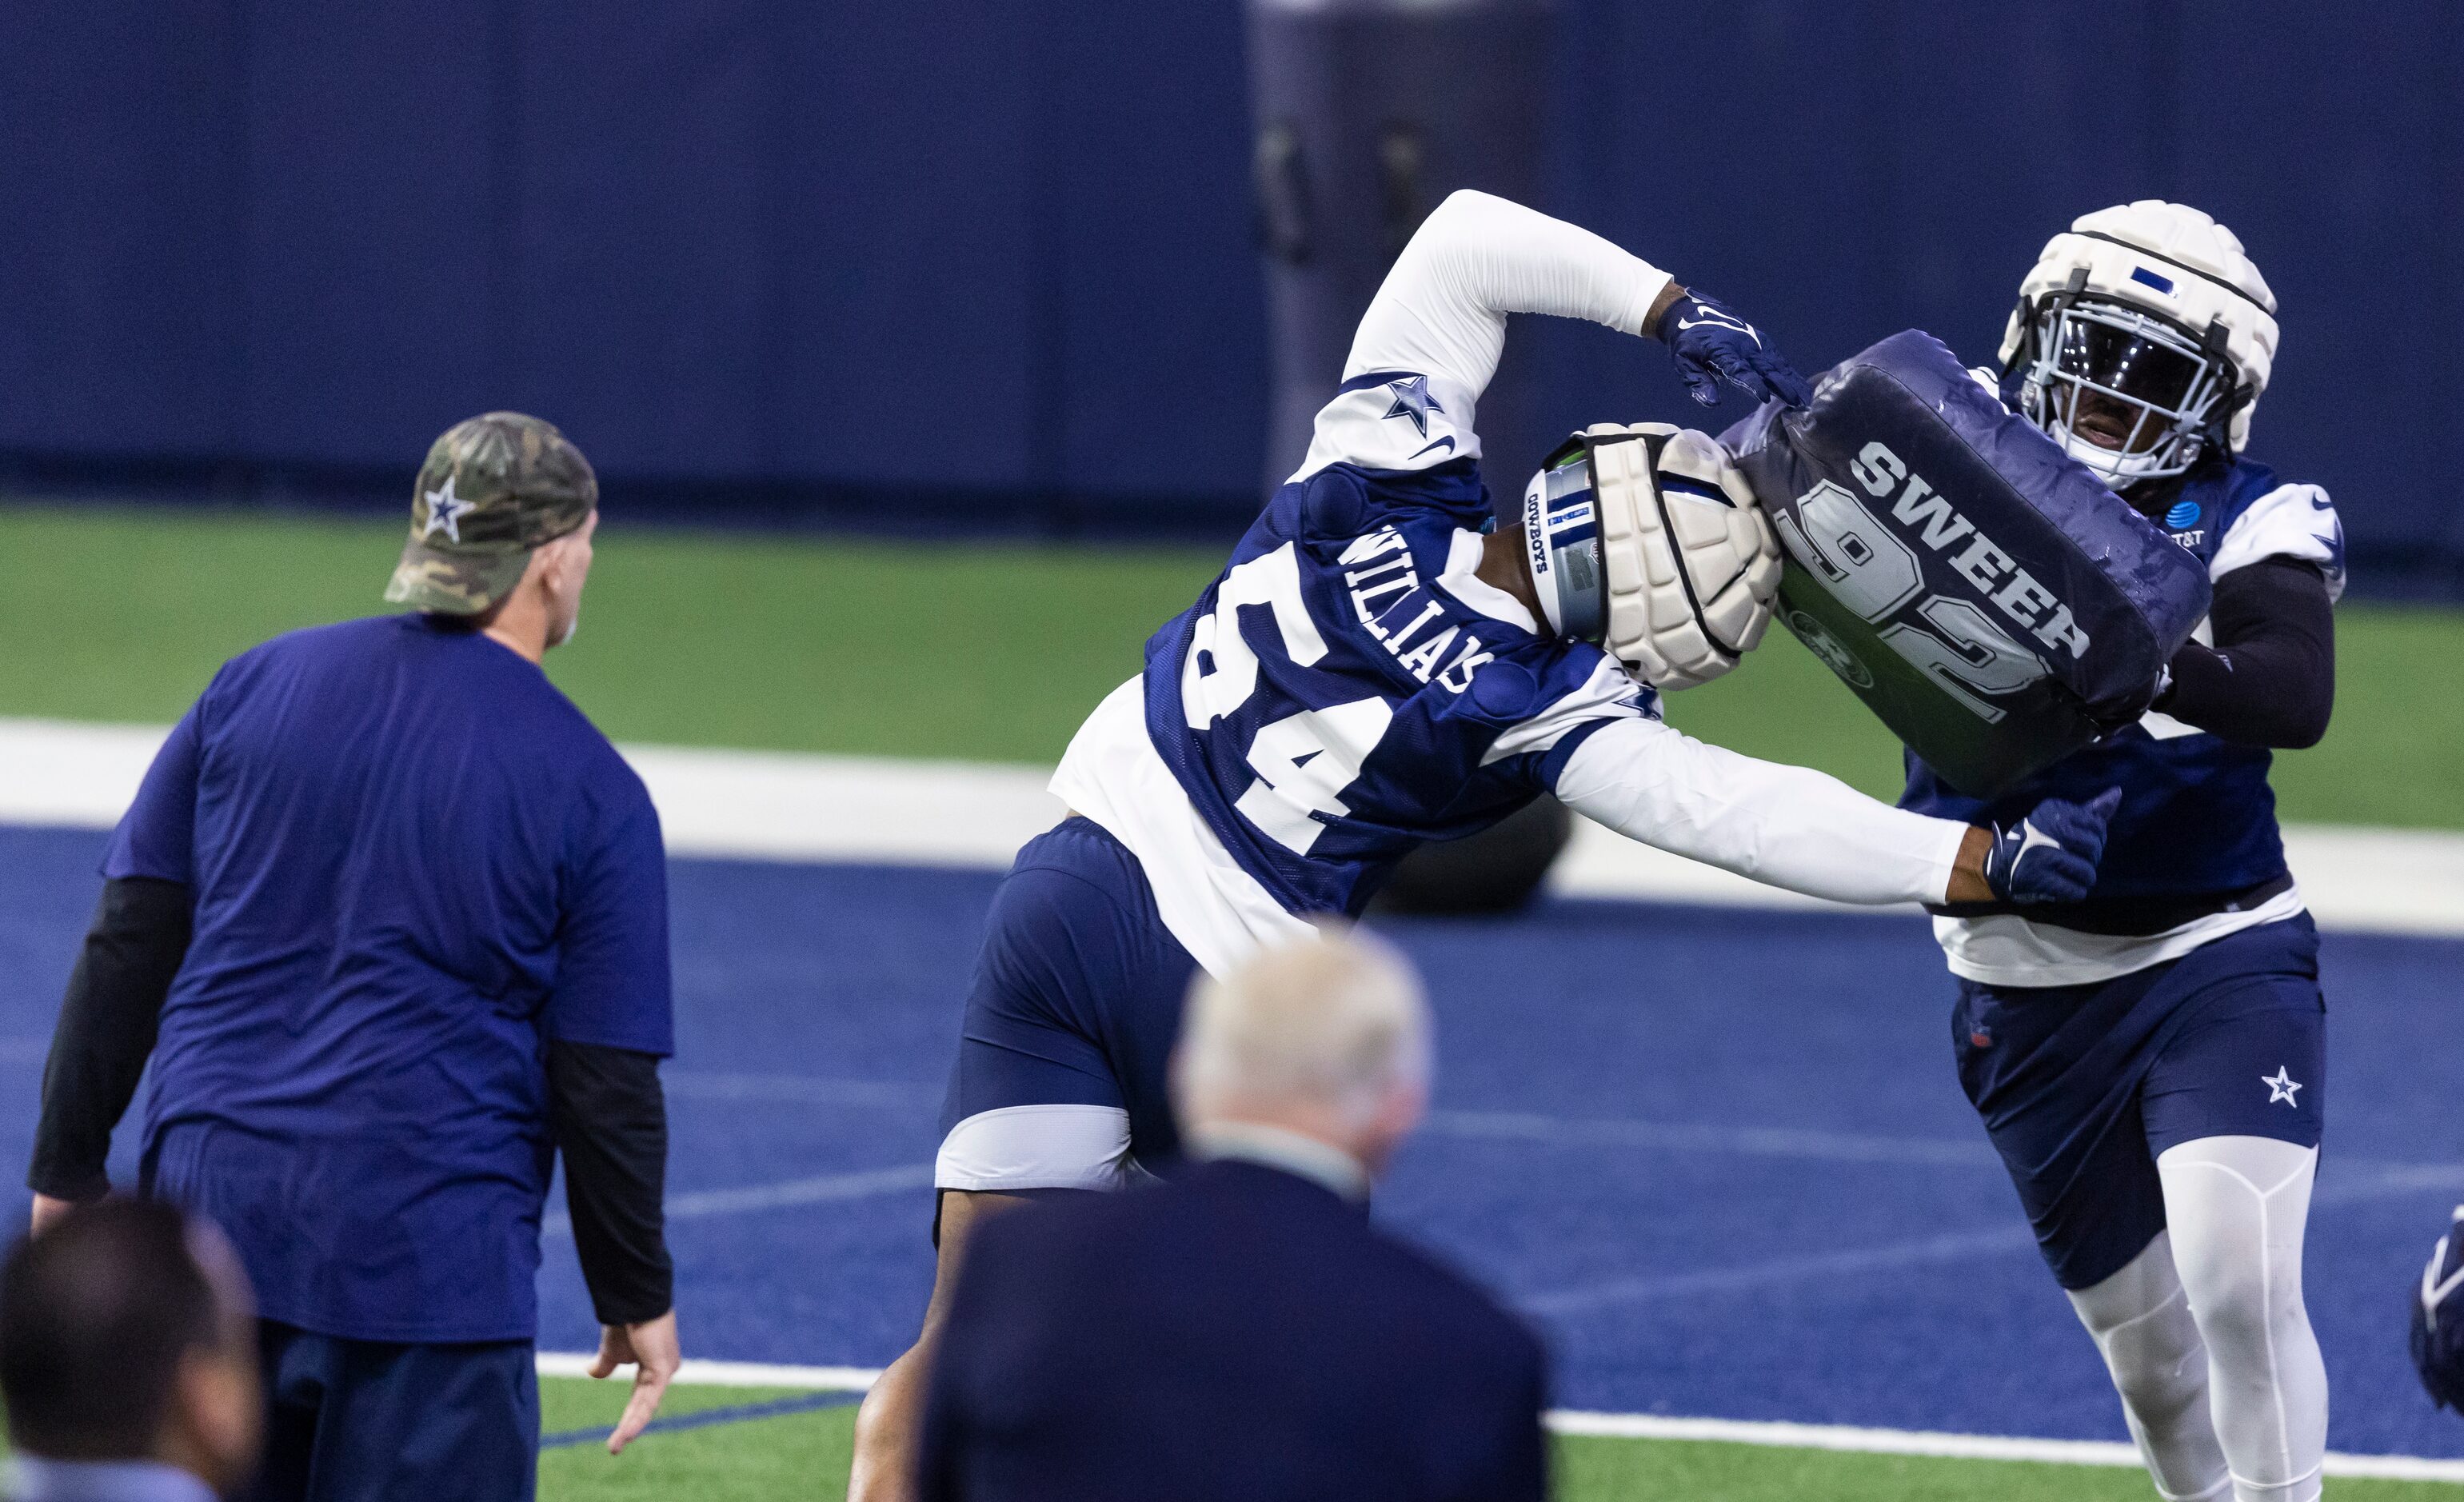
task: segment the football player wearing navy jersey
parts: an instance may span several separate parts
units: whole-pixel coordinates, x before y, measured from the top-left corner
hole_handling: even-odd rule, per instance
[[[1509,313],[1546,312],[1663,339],[1700,400],[1721,380],[1755,397],[1803,402],[1808,388],[1749,320],[1597,236],[1495,197],[1461,191],[1428,216],[1363,318],[1339,391],[1319,414],[1310,450],[1194,606],[1149,640],[1145,670],[1100,703],[1074,739],[1051,784],[1071,813],[1025,848],[995,897],[964,1019],[936,1167],[941,1270],[921,1340],[873,1389],[859,1419],[853,1497],[904,1497],[921,1375],[959,1248],[974,1217],[1026,1194],[1110,1188],[1171,1163],[1178,1144],[1165,1092],[1166,1063],[1193,976],[1222,976],[1265,947],[1315,940],[1314,915],[1358,915],[1393,865],[1420,842],[1467,836],[1550,790],[1576,811],[1649,844],[1804,893],[1858,903],[2073,900],[2086,892],[2111,804],[2048,803],[2001,837],[1970,821],[1893,810],[1819,773],[1759,762],[1693,740],[1661,722],[1657,694],[1723,673],[1761,635],[1780,571],[1774,535],[1723,450],[1704,435],[1655,425],[1589,429],[1558,452],[1526,489],[1522,525],[1499,531],[1480,468],[1473,408],[1497,367]]]
[[[2170,663],[2150,713],[1989,804],[1962,795],[1911,754],[1904,808],[1991,825],[2044,801],[2122,793],[2094,886],[2079,900],[2020,910],[2004,901],[1937,905],[1935,930],[1960,985],[1952,1030],[1961,1079],[2015,1181],[2046,1258],[2102,1353],[2157,1490],[2166,1498],[2309,1499],[2319,1495],[2326,1420],[2325,1378],[2299,1286],[2303,1227],[2321,1129],[2323,1005],[2317,972],[2318,936],[2285,863],[2269,785],[2270,748],[2313,745],[2325,731],[2333,696],[2332,605],[2343,585],[2343,534],[2320,487],[2287,482],[2242,453],[2277,342],[2275,298],[2235,237],[2203,211],[2148,200],[2085,215],[2051,241],[2025,281],[2002,348],[2002,394],[2208,567],[2212,614]]]

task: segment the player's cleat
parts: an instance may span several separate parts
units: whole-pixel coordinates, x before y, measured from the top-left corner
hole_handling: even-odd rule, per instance
[[[1987,861],[1985,878],[1996,898],[2011,903],[2074,902],[2082,900],[2094,885],[2110,818],[2121,801],[2121,789],[2112,787],[2083,806],[2057,799],[2043,800],[2018,824],[2000,830]]]
[[[1696,402],[1706,407],[1718,403],[1720,383],[1725,381],[1759,403],[1776,399],[1788,407],[1802,407],[1812,399],[1812,387],[1750,322],[1723,303],[1704,294],[1690,293],[1680,298],[1662,314],[1654,333],[1669,346],[1675,366]]]
[[[2409,1343],[2411,1357],[2424,1386],[2436,1404],[2464,1412],[2464,1301],[2455,1296],[2464,1286],[2464,1205],[2453,1212],[2453,1226],[2436,1242],[2412,1298]]]

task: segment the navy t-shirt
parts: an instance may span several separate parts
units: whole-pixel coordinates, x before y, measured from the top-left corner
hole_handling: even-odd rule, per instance
[[[313,629],[279,637],[228,663],[169,737],[110,844],[103,873],[183,881],[196,893],[194,935],[163,1013],[142,1160],[151,1189],[209,1213],[237,1245],[264,1316],[336,1336],[410,1343],[527,1339],[535,1334],[539,1217],[552,1168],[543,1058],[548,1038],[668,1055],[672,1036],[664,854],[657,818],[638,776],[539,668],[495,641],[406,614]]]

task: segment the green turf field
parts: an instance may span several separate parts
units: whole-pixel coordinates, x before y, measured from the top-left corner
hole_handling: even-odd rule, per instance
[[[2141,1472],[2123,1469],[1834,1453],[1741,1445],[1578,1437],[1556,1442],[1557,1496],[1565,1502],[2144,1502],[2153,1494]],[[540,1463],[540,1502],[618,1502],[691,1495],[698,1502],[767,1502],[841,1496],[849,1462],[852,1408],[837,1408],[647,1437],[615,1459],[594,1445],[548,1450]],[[610,1425],[623,1406],[625,1388],[575,1378],[542,1380],[543,1429],[548,1433]],[[2340,1479],[2328,1491],[2339,1502],[2424,1502],[2454,1496],[2453,1487]],[[759,1403],[790,1395],[773,1390],[678,1388],[669,1401],[668,1413]]]
[[[2140,1471],[2124,1469],[1837,1453],[1733,1444],[1562,1437],[1555,1442],[1555,1494],[1560,1502],[2144,1502],[2152,1494]],[[544,1449],[539,1464],[539,1502],[832,1502],[843,1495],[850,1462],[853,1407],[845,1405],[644,1436],[616,1458],[595,1441]],[[612,1426],[627,1397],[624,1381],[547,1377],[540,1380],[541,1433],[552,1436]],[[671,1389],[661,1410],[663,1420],[804,1396],[795,1390],[679,1385]],[[2457,1493],[2447,1485],[2339,1479],[2327,1491],[2338,1502],[2439,1502]]]
[[[628,531],[620,517],[603,527],[582,636],[549,659],[554,675],[614,737],[637,740],[1050,762],[1098,697],[1138,669],[1144,636],[1190,601],[1221,562],[1212,551],[861,542],[848,540]],[[401,529],[393,524],[173,512],[0,507],[0,556],[11,561],[0,610],[0,714],[143,721],[175,718],[223,658],[284,629],[375,611]],[[2303,820],[2464,828],[2463,610],[2353,605],[2340,612],[2340,702],[2333,729],[2320,749],[2280,757],[2277,782],[2287,816]],[[1784,631],[1724,681],[1670,698],[1668,718],[1694,733],[1756,755],[1819,765],[1878,795],[1896,792],[1899,762],[1890,736]]]
[[[620,518],[603,529],[583,635],[549,659],[556,677],[615,737],[649,741],[1049,762],[1100,695],[1137,670],[1145,634],[1187,604],[1220,563],[1212,551],[889,543],[627,530]],[[0,507],[0,553],[10,563],[0,607],[0,715],[163,722],[179,715],[221,660],[281,630],[385,609],[379,594],[402,532],[391,523],[124,510]],[[2464,828],[2464,704],[2454,665],[2464,654],[2464,611],[2354,606],[2340,614],[2341,711],[2324,746],[2279,761],[2286,812],[2300,819]],[[2142,1475],[2122,1469],[1837,1454],[1743,1446],[1583,1438],[1560,1442],[1560,1494],[1567,1498],[1789,1499],[2139,1499],[2151,1494]],[[548,1450],[540,1466],[547,1502],[685,1496],[720,1502],[836,1497],[844,1484],[852,1411],[843,1407],[650,1435],[619,1460],[591,1444]],[[1670,718],[1701,736],[1760,755],[1815,763],[1884,796],[1896,790],[1897,752],[1887,734],[1804,651],[1780,634],[1726,681],[1673,698]],[[622,1385],[543,1381],[543,1430],[553,1433],[610,1423],[624,1402]],[[785,1394],[699,1387],[674,1393],[669,1414],[760,1403]],[[2374,1502],[2455,1494],[2446,1488],[2340,1480],[2331,1494]]]

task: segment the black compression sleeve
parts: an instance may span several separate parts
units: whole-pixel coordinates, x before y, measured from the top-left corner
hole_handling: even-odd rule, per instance
[[[107,881],[66,991],[43,1077],[40,1116],[27,1180],[33,1192],[74,1202],[99,1198],[109,1189],[105,1167],[113,1130],[125,1111],[156,1041],[162,1006],[190,941],[193,901],[186,884],[131,876]]]
[[[654,1318],[672,1308],[672,1269],[664,1238],[663,1198],[668,1125],[655,1055],[628,1049],[551,1040],[546,1058],[552,1131],[564,1160],[568,1206],[580,1262],[600,1322],[624,1326]]]
[[[2310,563],[2278,558],[2236,569],[2215,583],[2211,616],[2216,647],[2189,643],[2170,661],[2171,686],[2154,706],[2160,712],[2231,741],[2266,747],[2301,748],[2316,744],[2327,729],[2334,698],[2333,607],[2321,573]]]

